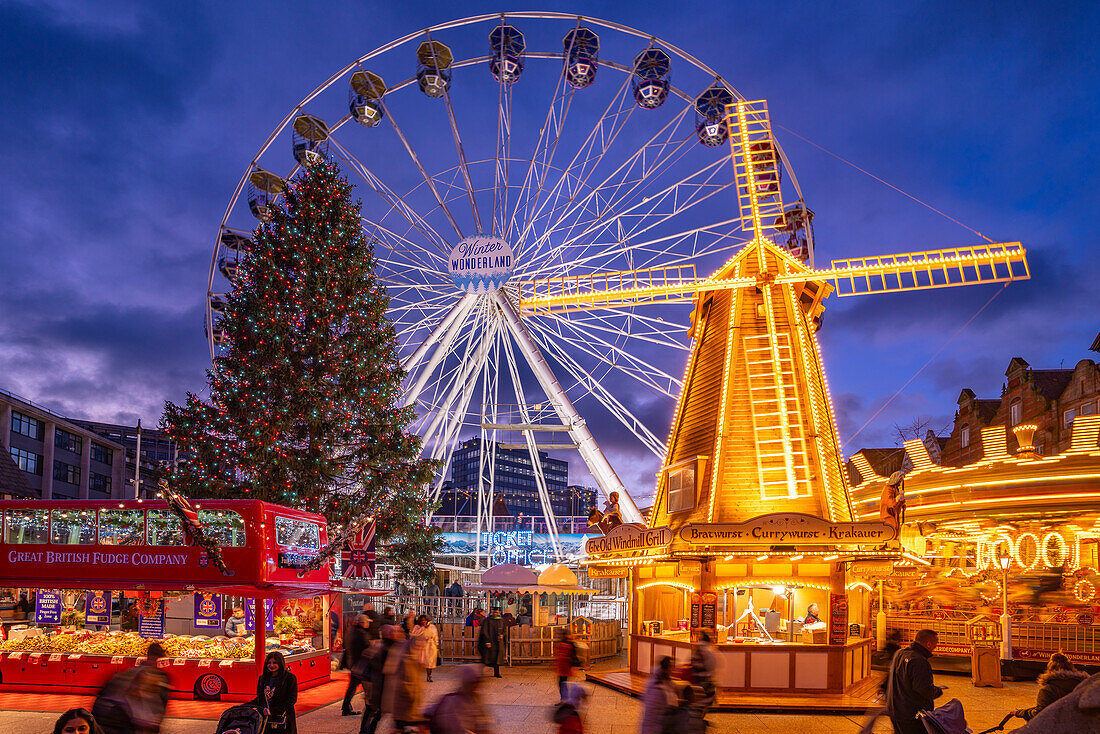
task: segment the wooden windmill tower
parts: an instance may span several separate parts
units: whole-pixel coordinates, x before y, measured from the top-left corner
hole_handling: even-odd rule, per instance
[[[692,349],[667,446],[649,526],[670,526],[674,532],[687,523],[737,523],[772,512],[805,513],[834,523],[854,520],[829,394],[815,332],[828,295],[848,296],[1020,280],[1029,277],[1025,251],[1019,242],[837,261],[825,270],[808,267],[772,238],[789,227],[790,217],[807,215],[804,207],[785,210],[780,193],[778,163],[765,101],[738,101],[726,109],[737,179],[742,228],[754,238],[714,274],[700,280],[682,266],[520,282],[521,311],[527,314],[692,301]]]

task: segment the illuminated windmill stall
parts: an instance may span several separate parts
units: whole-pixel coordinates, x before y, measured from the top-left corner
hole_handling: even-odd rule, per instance
[[[814,602],[834,612],[848,604],[843,560],[899,560],[905,555],[888,523],[855,520],[815,331],[830,293],[849,296],[1012,281],[1029,278],[1025,250],[1018,242],[835,261],[826,269],[810,268],[798,258],[812,213],[800,205],[785,210],[780,194],[779,166],[765,101],[738,101],[725,108],[736,173],[742,226],[754,238],[712,275],[698,279],[692,268],[682,266],[520,282],[520,312],[531,314],[691,301],[693,342],[647,529],[627,525],[589,544],[590,563],[597,568],[629,568],[635,592],[632,614],[632,673],[646,673],[658,649],[691,642],[653,634],[689,617],[694,634],[737,619],[737,594],[722,619],[689,606],[689,598],[743,589],[758,609],[783,607],[782,632],[793,641],[797,629],[790,606]],[[841,690],[866,676],[864,666],[844,666],[847,631],[830,629],[837,672],[799,687],[797,665],[767,663],[775,678],[762,673],[763,660],[739,688]],[[853,619],[867,621],[869,600],[855,598]],[[729,631],[731,638],[742,631],[736,623]]]

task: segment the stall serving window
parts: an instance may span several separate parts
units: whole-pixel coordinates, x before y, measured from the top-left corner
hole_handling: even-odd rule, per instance
[[[279,546],[315,549],[320,548],[320,528],[317,524],[303,520],[284,517],[276,517],[275,521],[276,537],[276,542]]]

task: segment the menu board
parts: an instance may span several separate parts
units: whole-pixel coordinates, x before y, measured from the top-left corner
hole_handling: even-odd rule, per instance
[[[151,598],[139,600],[139,609],[138,630],[140,637],[148,639],[158,639],[164,637],[165,629],[165,605],[161,598]]]
[[[87,591],[85,598],[85,625],[109,625],[111,617],[112,595],[111,591]]]
[[[61,624],[62,602],[62,598],[60,593],[56,591],[52,591],[38,590],[36,594],[35,611],[35,617],[34,621],[38,624]]]
[[[848,630],[847,626],[848,608],[848,602],[847,595],[843,593],[832,593],[830,597],[829,626],[829,645],[842,645],[846,642]]]
[[[222,595],[206,592],[194,593],[194,626],[200,628],[206,627],[211,628],[220,628],[222,624],[221,614],[222,604]]]
[[[691,593],[691,612],[690,629],[698,629],[701,625],[701,618],[702,614],[701,609],[702,605],[701,594],[697,592]]]
[[[713,592],[703,592],[702,597],[700,627],[709,629],[716,630],[717,626],[717,594]]]

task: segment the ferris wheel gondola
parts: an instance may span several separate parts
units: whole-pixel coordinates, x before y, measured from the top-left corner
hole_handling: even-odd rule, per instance
[[[444,23],[381,45],[348,64],[294,107],[253,158],[222,220],[208,278],[207,333],[212,359],[222,347],[216,301],[235,286],[237,259],[252,247],[245,233],[279,206],[289,177],[318,156],[331,155],[361,189],[363,229],[376,243],[379,277],[387,285],[402,364],[408,374],[403,402],[415,409],[425,454],[444,463],[432,489],[438,498],[452,469],[450,461],[460,443],[469,438],[527,453],[531,473],[519,478],[538,494],[547,531],[556,537],[552,494],[558,489],[541,469],[540,452],[568,452],[604,493],[619,492],[624,521],[642,519],[631,496],[653,489],[622,478],[615,468],[647,466],[638,456],[663,457],[668,419],[679,394],[690,338],[685,331],[691,299],[669,299],[664,311],[631,306],[591,311],[582,304],[551,312],[529,307],[530,285],[614,273],[640,281],[673,274],[687,283],[712,270],[752,237],[736,215],[737,183],[728,147],[724,105],[744,98],[720,76],[689,53],[653,35],[604,20],[561,13],[533,12],[485,15]],[[493,452],[485,452],[475,471],[477,529],[491,530],[493,498],[501,493]],[[788,175],[773,183],[792,189],[788,202],[803,198],[778,144],[771,153]],[[451,255],[491,247],[494,269],[478,268],[478,259]],[[796,230],[813,250],[807,227]],[[293,158],[280,143],[289,137]]]

